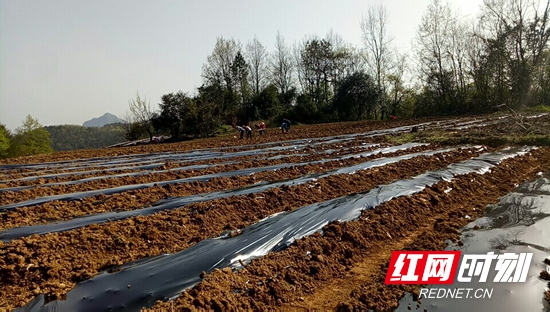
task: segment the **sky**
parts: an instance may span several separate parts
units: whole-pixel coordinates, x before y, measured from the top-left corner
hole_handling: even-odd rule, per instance
[[[161,0],[157,1],[133,0],[96,0],[92,1],[76,0],[0,0],[0,123],[14,131],[29,113],[43,125],[78,124],[108,112],[121,117],[128,111],[128,101],[139,93],[156,109],[163,94],[180,91],[192,93],[202,84],[202,66],[213,49],[218,37],[233,38],[244,45],[256,36],[269,52],[273,51],[277,31],[283,36],[287,44],[291,45],[310,35],[324,36],[331,30],[355,47],[362,47],[360,24],[370,5],[383,3],[375,0],[282,0],[275,1],[255,0]],[[397,49],[408,53],[422,16],[431,0],[384,0],[383,4],[389,13],[389,33],[394,39],[393,43]],[[483,0],[449,0],[452,6],[466,16],[475,16]]]

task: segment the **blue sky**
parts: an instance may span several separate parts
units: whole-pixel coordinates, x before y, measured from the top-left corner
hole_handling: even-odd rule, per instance
[[[128,101],[138,93],[156,107],[162,95],[180,90],[192,93],[201,83],[201,70],[218,37],[233,38],[244,45],[255,36],[272,52],[277,31],[291,44],[313,34],[324,37],[331,29],[354,46],[361,47],[360,21],[370,5],[381,2],[366,0],[305,0],[257,1],[247,0],[225,1],[220,0],[156,1],[129,0],[113,1],[59,1],[0,0],[0,121],[13,131],[29,113],[44,125],[65,124],[81,124],[85,121],[109,112],[121,117],[128,109]],[[421,17],[431,0],[385,0],[384,4],[390,15],[389,30],[397,47],[404,52],[408,51]],[[464,15],[475,15],[482,0],[449,0]]]

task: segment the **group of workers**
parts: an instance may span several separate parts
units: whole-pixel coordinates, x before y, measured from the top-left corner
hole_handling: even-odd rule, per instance
[[[244,126],[236,126],[236,128],[239,132],[240,136],[240,139],[244,139],[246,133],[246,139],[252,138],[252,129],[251,127],[247,125],[242,125]],[[260,122],[262,123],[256,124],[254,126],[255,128],[259,133],[261,135],[267,134],[267,128],[265,122]],[[281,130],[283,134],[287,132],[289,132],[291,124],[290,120],[284,118],[281,126]]]
[[[242,126],[236,126],[236,129],[239,131],[240,135],[240,139],[243,139],[244,137],[245,132],[247,138],[252,138],[252,130],[248,125],[244,125]]]
[[[246,124],[242,126],[237,126],[235,127],[238,131],[240,135],[240,139],[244,139],[245,133],[247,139],[252,139],[252,128]],[[291,122],[288,118],[283,118],[281,126],[281,130],[283,134],[289,132],[291,126]],[[266,123],[262,122],[254,125],[255,129],[259,132],[260,136],[268,133],[267,132]],[[165,138],[163,136],[159,137],[153,137],[152,142],[159,143],[163,142]],[[398,117],[392,115],[388,117],[392,120],[396,120]]]

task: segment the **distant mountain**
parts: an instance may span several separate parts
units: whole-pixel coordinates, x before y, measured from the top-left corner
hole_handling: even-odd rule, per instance
[[[85,127],[102,127],[108,124],[118,123],[121,122],[125,122],[125,121],[112,114],[108,113],[106,113],[102,116],[97,118],[94,118],[83,123],[84,128]]]

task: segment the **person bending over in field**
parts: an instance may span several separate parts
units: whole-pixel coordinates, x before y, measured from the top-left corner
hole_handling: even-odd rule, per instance
[[[290,129],[291,124],[290,120],[289,120],[285,118],[284,120],[283,118],[283,122],[281,127],[282,133],[288,132]]]
[[[257,131],[261,134],[259,135],[266,134],[268,133],[265,130],[265,123],[262,121],[261,123],[257,124],[254,125],[254,128],[256,128],[256,132]]]
[[[285,118],[284,120],[283,118],[283,122],[287,123],[288,129],[290,129],[291,125],[291,121],[290,120]]]
[[[247,125],[245,125],[243,126],[246,131],[247,137],[248,138],[252,139],[252,128]]]
[[[240,139],[243,139],[244,138],[245,128],[240,126],[236,126],[236,128],[239,132],[240,136]]]
[[[261,122],[258,126],[258,130],[260,135],[265,134],[267,134],[266,130],[266,126],[264,122]]]

